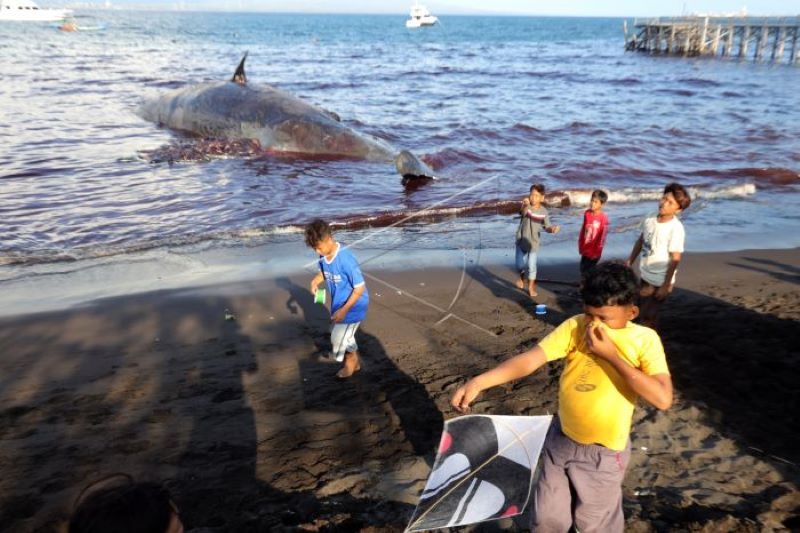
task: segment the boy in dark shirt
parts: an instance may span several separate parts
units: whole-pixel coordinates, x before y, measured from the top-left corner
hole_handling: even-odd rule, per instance
[[[520,276],[516,283],[517,287],[524,290],[526,277],[528,281],[527,286],[528,294],[532,297],[537,296],[535,284],[537,271],[537,255],[540,243],[540,234],[541,230],[554,234],[560,230],[559,226],[551,225],[547,209],[542,205],[545,195],[544,184],[535,184],[531,186],[529,195],[522,200],[520,211],[521,219],[516,233],[515,264]]]

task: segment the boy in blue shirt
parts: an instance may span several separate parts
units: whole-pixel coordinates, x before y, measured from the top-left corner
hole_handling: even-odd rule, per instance
[[[338,362],[343,362],[343,367],[337,372],[337,377],[344,379],[350,377],[360,369],[358,349],[355,339],[355,333],[366,314],[369,302],[369,298],[364,279],[357,260],[349,250],[345,249],[333,239],[330,226],[321,219],[316,219],[305,227],[305,243],[320,255],[319,261],[320,271],[311,281],[310,288],[312,294],[316,294],[320,284],[325,282],[331,295],[331,339],[333,356]]]

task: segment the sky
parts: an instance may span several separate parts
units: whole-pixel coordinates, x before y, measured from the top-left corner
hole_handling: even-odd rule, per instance
[[[800,15],[800,0],[763,0],[748,2],[737,0],[662,0],[658,2],[644,2],[636,0],[492,0],[420,0],[434,15],[461,14],[555,15],[586,16],[672,16],[691,13],[708,13],[723,14],[740,12],[744,7],[749,15]],[[396,14],[408,12],[413,0],[198,0],[111,0],[112,5],[118,7],[143,7],[168,9],[246,11],[337,13],[373,13]],[[94,0],[98,4],[102,4],[103,0]]]

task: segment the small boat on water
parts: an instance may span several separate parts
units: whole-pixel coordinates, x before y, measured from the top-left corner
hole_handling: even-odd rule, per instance
[[[406,22],[406,28],[417,28],[434,25],[438,22],[438,18],[432,15],[428,9],[424,6],[419,4],[417,0],[416,0],[410,11],[410,17]]]
[[[0,21],[29,21],[50,22],[62,20],[73,14],[71,9],[56,9],[40,8],[36,3],[31,0],[0,0]]]

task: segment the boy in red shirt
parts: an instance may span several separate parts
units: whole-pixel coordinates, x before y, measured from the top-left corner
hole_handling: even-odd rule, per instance
[[[591,196],[590,208],[585,211],[582,227],[579,234],[578,245],[581,257],[580,270],[582,278],[599,262],[606,239],[609,221],[606,213],[602,209],[608,198],[607,193],[601,190],[594,190]]]

